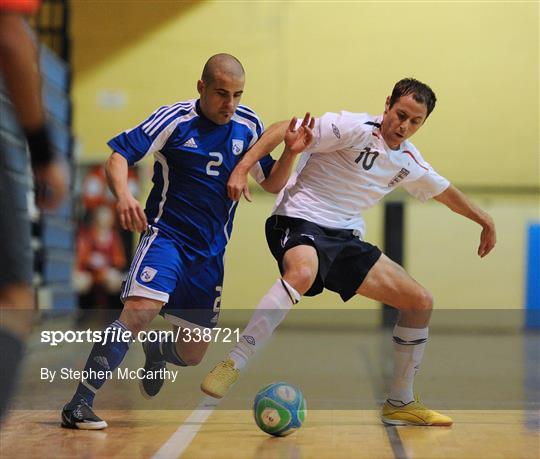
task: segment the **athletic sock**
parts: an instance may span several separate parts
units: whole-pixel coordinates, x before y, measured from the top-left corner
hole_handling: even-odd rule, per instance
[[[172,364],[179,366],[187,366],[187,365],[178,353],[176,347],[175,343],[172,339],[164,338],[163,341],[157,341],[149,343],[147,351],[151,361],[156,363],[161,361],[165,361]]]
[[[229,358],[233,360],[236,368],[240,370],[246,365],[248,361],[268,340],[276,328],[283,320],[293,305],[299,301],[301,296],[295,289],[282,279],[278,279],[258,304],[248,324],[242,334],[239,341],[229,354]]]
[[[68,405],[68,408],[74,408],[82,398],[91,406],[92,406],[95,395],[107,379],[109,379],[107,372],[112,372],[120,365],[129,349],[131,338],[131,333],[127,327],[117,319],[107,327],[104,332],[102,341],[94,343],[86,364],[84,370],[90,376],[86,379],[83,379],[78,385],[76,392]]]
[[[3,328],[0,328],[0,350],[1,354],[0,363],[0,422],[5,413],[11,394],[16,386],[17,378],[24,351],[24,342],[14,334]]]
[[[396,325],[393,332],[394,350],[394,373],[388,400],[394,403],[406,404],[414,400],[413,385],[415,375],[418,371],[422,360],[428,336],[428,328],[409,328]]]

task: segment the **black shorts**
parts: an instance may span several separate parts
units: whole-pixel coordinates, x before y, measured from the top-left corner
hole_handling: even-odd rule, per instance
[[[326,228],[309,221],[298,218],[277,215],[273,215],[266,221],[266,238],[270,249],[279,266],[280,271],[283,275],[283,258],[286,251],[300,245],[308,245],[313,247],[317,250],[319,264],[317,276],[313,284],[305,294],[307,296],[316,296],[326,288],[339,294],[345,302],[354,296],[369,271],[377,261],[382,253],[378,247],[363,241],[354,235],[352,230]]]

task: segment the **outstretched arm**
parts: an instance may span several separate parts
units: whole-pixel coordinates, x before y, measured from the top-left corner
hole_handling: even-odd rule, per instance
[[[496,243],[496,232],[494,222],[490,215],[485,212],[472,202],[458,189],[451,184],[447,189],[433,198],[444,204],[453,211],[470,219],[482,226],[482,230],[480,240],[480,244],[477,252],[480,257],[486,256],[494,247]]]
[[[307,113],[300,127],[296,130],[297,121],[296,117],[292,117],[284,136],[285,148],[280,157],[274,165],[268,178],[261,182],[260,184],[265,191],[272,193],[279,193],[286,184],[289,178],[294,162],[296,155],[304,151],[311,144],[313,137],[312,130],[314,126],[315,119],[310,117],[310,113]]]
[[[258,141],[246,154],[234,169],[229,178],[227,186],[229,197],[233,200],[238,201],[243,193],[247,200],[251,201],[247,180],[247,176],[252,167],[262,158],[273,151],[279,144],[285,140],[285,148],[281,156],[272,169],[270,176],[260,184],[267,191],[275,193],[279,192],[286,183],[293,165],[295,156],[305,150],[311,141],[313,136],[311,131],[314,125],[314,120],[307,112],[301,125],[297,130],[296,128],[297,120],[295,116],[289,121],[283,121],[272,124]]]

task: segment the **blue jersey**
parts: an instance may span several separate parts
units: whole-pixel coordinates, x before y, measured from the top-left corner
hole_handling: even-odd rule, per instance
[[[155,155],[153,186],[147,201],[145,211],[149,224],[155,227],[198,255],[209,257],[221,253],[230,237],[237,202],[228,199],[226,186],[229,176],[246,151],[258,140],[265,128],[252,109],[239,105],[230,122],[224,125],[215,124],[202,114],[198,100],[191,100],[159,108],[146,120],[135,128],[124,132],[110,140],[108,144],[112,149],[122,155],[132,165],[151,152]],[[268,176],[275,161],[268,155],[259,161],[251,172],[259,183]]]

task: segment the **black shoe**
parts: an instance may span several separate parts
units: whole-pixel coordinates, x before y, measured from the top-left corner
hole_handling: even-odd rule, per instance
[[[75,429],[92,430],[100,430],[105,428],[108,426],[106,422],[94,414],[91,407],[87,403],[85,400],[81,400],[73,409],[68,403],[64,407],[62,411],[62,427]]]
[[[148,349],[149,343],[145,340],[142,345],[145,356],[144,372],[143,376],[139,381],[140,391],[144,398],[150,399],[156,396],[161,389],[164,383],[164,378],[163,371],[166,367],[166,362],[162,360],[157,362],[151,360],[149,356]]]

